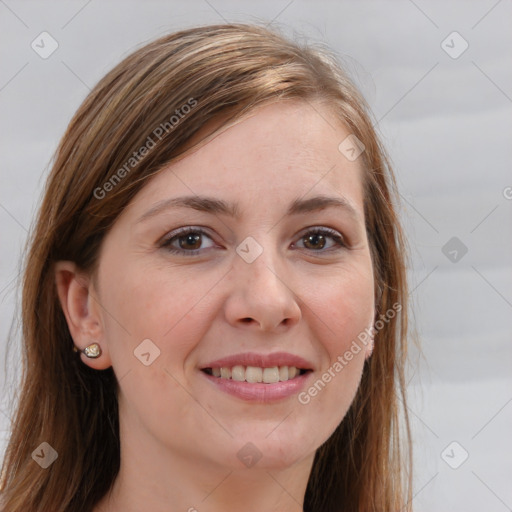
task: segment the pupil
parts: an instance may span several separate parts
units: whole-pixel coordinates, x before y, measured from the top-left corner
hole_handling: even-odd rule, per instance
[[[306,247],[310,244],[314,246],[318,245],[316,244],[321,244],[321,246],[319,247],[314,247],[322,249],[325,245],[325,239],[323,235],[319,234],[314,234],[307,237],[306,238]]]

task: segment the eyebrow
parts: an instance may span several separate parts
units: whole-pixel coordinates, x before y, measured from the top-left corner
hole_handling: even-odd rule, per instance
[[[230,203],[226,201],[204,196],[197,196],[193,195],[167,199],[158,202],[138,219],[137,223],[142,222],[159,214],[170,209],[177,208],[188,208],[199,211],[214,214],[221,214],[236,218],[240,218],[240,211],[238,203]],[[342,209],[353,218],[356,220],[361,220],[359,214],[350,201],[343,197],[333,197],[322,195],[307,199],[298,198],[293,201],[285,214],[289,216],[319,211],[329,208],[335,208]]]

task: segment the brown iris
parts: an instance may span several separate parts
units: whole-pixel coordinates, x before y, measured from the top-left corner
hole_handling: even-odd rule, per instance
[[[179,244],[180,248],[185,249],[199,249],[201,244],[201,235],[194,233],[190,233],[179,237]]]
[[[306,236],[303,238],[305,247],[315,249],[320,249],[324,248],[325,244],[325,238],[322,234],[316,233],[315,234],[311,234]],[[308,247],[309,245],[313,245],[315,247]],[[318,247],[317,244],[322,244]]]

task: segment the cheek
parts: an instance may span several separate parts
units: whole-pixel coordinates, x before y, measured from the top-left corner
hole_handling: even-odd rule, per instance
[[[164,418],[171,410],[185,412],[196,404],[184,390],[183,368],[188,355],[203,336],[211,322],[208,290],[214,287],[216,280],[207,276],[200,280],[182,270],[178,272],[173,268],[149,268],[140,266],[120,265],[118,269],[111,266],[111,273],[104,272],[102,297],[106,338],[114,370],[120,385],[120,396],[126,398],[123,407],[130,417],[139,419],[151,414],[158,418]]]
[[[359,386],[365,360],[365,344],[361,342],[359,336],[372,326],[374,311],[374,300],[373,277],[370,267],[357,272],[337,273],[337,277],[332,279],[329,286],[308,297],[310,309],[308,320],[313,329],[318,345],[324,353],[324,363],[317,376],[298,398],[304,408],[303,417],[309,417],[311,432],[318,434],[318,428],[326,439],[331,435],[344,418],[355,396]],[[315,418],[322,418],[322,425],[320,428]]]
[[[200,278],[190,269],[161,268],[124,265],[118,269],[113,268],[104,281],[104,291],[102,296],[107,314],[104,315],[106,332],[114,367],[121,365],[123,367],[132,363],[133,352],[143,340],[150,339],[160,350],[159,363],[165,367],[176,367],[179,361],[183,362],[186,355],[193,347],[193,343],[200,339],[209,326],[213,312],[210,297],[219,277],[206,274]]]
[[[325,281],[325,285],[310,290],[305,301],[312,313],[312,320],[317,325],[322,338],[322,344],[328,352],[331,360],[344,352],[359,335],[372,325],[374,314],[374,283],[371,265],[362,265],[357,267],[343,269]]]

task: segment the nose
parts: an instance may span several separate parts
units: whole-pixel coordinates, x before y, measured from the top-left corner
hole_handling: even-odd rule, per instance
[[[238,256],[235,259],[231,273],[231,289],[225,304],[225,313],[227,321],[233,326],[242,327],[259,331],[277,332],[291,327],[299,322],[302,314],[294,288],[294,281],[287,266],[278,261],[279,257],[272,254],[270,249],[265,248],[262,254],[251,263],[248,263]]]

